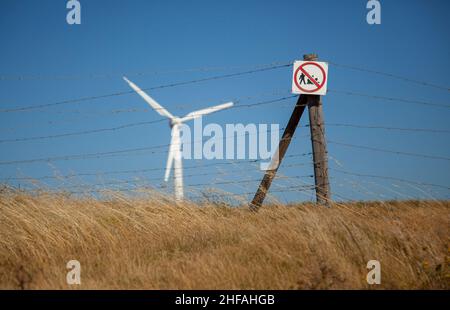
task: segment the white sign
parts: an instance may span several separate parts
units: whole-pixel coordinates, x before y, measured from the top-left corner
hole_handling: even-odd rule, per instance
[[[297,94],[324,95],[326,95],[327,90],[328,74],[328,64],[324,62],[308,61],[294,61],[293,72],[292,93]]]

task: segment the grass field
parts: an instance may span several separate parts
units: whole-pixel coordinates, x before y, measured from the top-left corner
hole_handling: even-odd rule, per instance
[[[61,194],[40,193],[36,194],[6,190],[0,194],[0,289],[290,289],[355,289],[359,288],[406,289],[449,289],[450,201],[402,201],[335,204],[328,209],[309,204],[264,206],[258,213],[249,212],[245,207],[228,207],[219,203],[174,205],[163,197],[150,194],[144,197],[134,198],[113,194],[110,199],[76,198]],[[66,282],[66,263],[74,258],[81,263],[81,286],[69,286]],[[375,287],[366,284],[367,262],[373,259],[381,262],[382,284]]]

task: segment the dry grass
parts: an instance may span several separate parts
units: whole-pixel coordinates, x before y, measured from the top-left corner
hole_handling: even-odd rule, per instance
[[[228,207],[215,204],[203,205],[185,204],[177,207],[158,195],[134,198],[117,195],[108,200],[74,198],[61,194],[31,194],[7,191],[0,194],[0,289],[68,289],[66,282],[66,263],[73,258],[81,261],[81,289],[345,289],[368,288],[365,278],[367,273],[366,264],[371,259],[380,260],[382,268],[382,289],[449,288],[449,202],[420,202],[414,201],[335,204],[330,210],[306,204],[292,206],[272,205],[255,214],[244,208]]]

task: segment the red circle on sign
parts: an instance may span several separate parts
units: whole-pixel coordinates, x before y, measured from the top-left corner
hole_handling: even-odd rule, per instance
[[[326,76],[325,71],[321,66],[316,63],[312,62],[308,62],[304,63],[295,71],[294,78],[295,85],[302,91],[310,93],[315,92],[321,89],[325,84],[326,80]],[[301,87],[298,82],[297,79],[297,75],[300,70],[307,76],[309,80],[313,81],[313,80],[306,71],[304,71],[303,67],[307,65],[312,65],[318,67],[321,71],[323,75],[323,80],[321,84],[321,85],[318,86],[315,84],[317,88],[312,90],[308,90]]]

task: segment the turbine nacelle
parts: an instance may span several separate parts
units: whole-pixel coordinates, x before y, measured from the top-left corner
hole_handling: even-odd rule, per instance
[[[172,128],[176,125],[178,125],[182,124],[182,122],[181,118],[177,117],[173,117],[175,118],[169,119],[169,124],[170,128]]]

